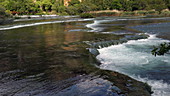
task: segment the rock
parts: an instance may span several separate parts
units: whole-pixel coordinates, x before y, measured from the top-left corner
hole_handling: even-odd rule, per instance
[[[10,18],[6,19],[0,19],[0,25],[3,24],[5,24],[12,23],[14,19],[13,18]]]
[[[99,55],[99,51],[95,48],[91,48],[89,49],[90,53],[91,53],[96,56]]]

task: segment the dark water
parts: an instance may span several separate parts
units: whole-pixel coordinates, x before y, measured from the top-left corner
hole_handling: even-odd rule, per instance
[[[53,20],[27,21],[21,22],[23,21],[12,23],[14,24],[0,26],[0,94],[3,95],[25,96],[29,95],[46,96],[67,96],[69,93],[69,96],[73,96],[76,94],[73,92],[79,92],[79,96],[91,96],[89,95],[97,96],[105,94],[112,94],[110,96],[118,96],[113,93],[110,93],[112,83],[104,80],[100,78],[87,75],[85,75],[85,70],[89,68],[85,65],[93,62],[93,58],[88,56],[87,49],[90,46],[83,42],[95,42],[111,40],[118,40],[118,39],[139,34],[141,30],[137,31],[133,31],[135,30],[127,27],[137,25],[154,23],[161,22],[165,22],[170,19],[158,18],[159,19],[126,18],[104,17],[105,18],[89,19],[80,19],[76,18],[61,20]],[[90,84],[88,86],[87,82]],[[93,80],[90,79],[93,78]]]
[[[87,49],[89,45],[85,44],[84,41],[97,41],[101,38],[108,39],[110,38],[117,39],[124,36],[108,35],[102,35],[97,33],[89,32],[91,29],[87,28],[86,25],[94,21],[90,20],[74,18],[69,19],[59,20],[46,20],[34,21],[14,22],[13,24],[1,26],[0,30],[0,94],[3,95],[26,96],[34,95],[41,96],[67,96],[69,93],[69,96],[74,96],[76,91],[78,95],[83,96],[89,95],[106,94],[110,94],[114,95],[114,92],[110,93],[112,89],[112,83],[103,79],[96,77],[87,74],[86,69],[89,70],[89,64],[93,62],[93,58],[89,56],[89,53]],[[69,92],[63,92],[67,90]],[[85,84],[90,83],[87,85]]]

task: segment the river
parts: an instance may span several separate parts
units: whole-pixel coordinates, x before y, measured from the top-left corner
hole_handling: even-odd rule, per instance
[[[151,54],[151,52],[153,48],[153,46],[157,46],[162,43],[166,42],[170,42],[170,23],[168,18],[154,18],[150,19],[137,19],[139,20],[132,19],[123,20],[126,22],[128,21],[132,23],[139,22],[145,22],[144,24],[136,25],[130,26],[132,25],[127,25],[127,28],[133,29],[139,31],[149,34],[149,39],[131,40],[126,43],[121,44],[112,46],[105,48],[99,49],[100,55],[96,56],[102,63],[100,66],[101,69],[106,69],[116,71],[127,75],[135,79],[143,82],[147,82],[151,87],[152,85],[152,89],[154,92],[153,96],[169,96],[170,92],[170,74],[169,76],[170,70],[170,54],[167,54],[163,56],[158,56],[156,57]],[[158,23],[155,22],[151,23],[147,23],[150,21],[155,21],[159,19],[163,19]]]
[[[40,96],[76,96],[74,95],[83,96],[118,96],[118,94],[113,93],[109,90],[117,89],[112,83],[97,76],[87,75],[93,69],[86,64],[90,63],[95,64],[93,58],[86,52],[88,48],[91,53],[97,55],[97,58],[102,64],[92,65],[100,68],[115,71],[129,76],[139,81],[146,82],[151,85],[154,92],[153,96],[168,96],[170,89],[169,90],[170,78],[169,73],[170,65],[169,54],[162,56],[158,56],[156,57],[152,56],[151,51],[154,45],[157,45],[163,42],[169,42],[170,38],[169,29],[170,31],[170,18],[155,18],[133,17],[100,17],[88,19],[83,19],[75,17],[68,18],[58,18],[56,19],[17,21],[11,24],[0,26],[0,95],[29,96],[29,95]],[[149,36],[148,38],[142,39],[143,34]],[[100,54],[95,51],[96,48]]]

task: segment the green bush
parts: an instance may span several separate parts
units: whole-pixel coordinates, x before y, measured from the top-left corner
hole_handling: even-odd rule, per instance
[[[73,6],[69,6],[68,8],[67,6],[66,12],[70,15],[77,15],[78,13],[78,9],[77,8]]]
[[[145,15],[149,13],[146,11],[138,11],[137,14],[141,15]]]
[[[162,16],[170,16],[170,11],[163,11],[159,14]]]
[[[92,13],[92,15],[97,16],[114,16],[119,14],[115,12],[102,12],[100,13]]]
[[[21,17],[14,17],[14,19],[21,19]]]
[[[46,14],[42,12],[41,13],[37,13],[34,15],[44,15]]]
[[[97,10],[97,6],[93,4],[87,3],[82,3],[80,4],[75,6],[77,9],[78,7],[78,12],[81,13],[92,11],[93,11]]]
[[[123,16],[131,16],[135,15],[135,12],[124,12],[120,15]]]
[[[154,11],[148,11],[148,14],[158,14],[160,12]]]
[[[95,16],[90,13],[84,13],[80,14],[80,17],[83,18],[95,18],[93,17]]]
[[[58,13],[61,13],[66,12],[66,7],[64,6],[58,6],[56,9],[57,14]]]
[[[63,13],[58,13],[58,15],[64,16],[69,15],[67,12],[61,12]]]

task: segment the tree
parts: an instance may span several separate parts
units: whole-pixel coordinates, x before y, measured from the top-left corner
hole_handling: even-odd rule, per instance
[[[80,4],[80,1],[78,0],[72,0],[69,2],[69,6],[73,6],[77,4]]]
[[[120,0],[114,0],[111,2],[111,6],[110,9],[115,9],[120,10],[122,8],[122,4],[121,4]]]
[[[170,9],[170,0],[82,0],[82,2],[81,2],[78,0],[71,0],[69,3],[69,4],[68,8],[65,8],[64,5],[64,0],[0,0],[0,5],[7,9],[8,10],[13,11],[17,13],[24,14],[36,13],[44,11],[48,12],[55,11],[60,13],[65,12],[66,12],[67,9],[69,13],[80,13],[90,11],[103,10],[114,9],[126,11],[144,10],[148,10],[155,9],[155,10],[160,12],[162,10],[168,8]],[[75,9],[76,12],[73,12],[74,10]],[[73,8],[74,7],[76,8]],[[70,8],[72,9],[69,9]]]

